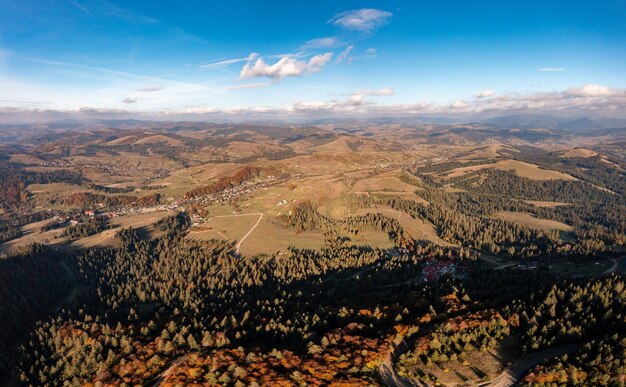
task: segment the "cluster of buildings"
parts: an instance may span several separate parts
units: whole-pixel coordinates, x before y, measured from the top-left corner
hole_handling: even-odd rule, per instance
[[[457,274],[457,268],[456,264],[450,261],[430,260],[424,264],[423,270],[424,278],[426,282],[432,281],[436,279],[445,275],[449,275],[454,276]]]
[[[534,270],[538,268],[538,262],[530,261],[528,262],[526,262],[518,264],[517,267],[523,270]]]
[[[68,165],[65,161],[63,162],[53,160],[51,161],[42,161],[38,164],[41,166],[46,167],[65,167]]]
[[[101,214],[111,218],[125,215],[138,214],[146,214],[154,212],[158,212],[172,210],[177,210],[181,208],[180,204],[175,203],[163,204],[147,207],[123,207],[111,212]]]
[[[199,202],[203,204],[208,204],[211,202],[226,202],[234,200],[246,194],[250,193],[254,190],[266,188],[270,184],[282,181],[273,176],[269,176],[263,181],[255,183],[244,182],[238,185],[219,192],[198,197],[188,200]]]

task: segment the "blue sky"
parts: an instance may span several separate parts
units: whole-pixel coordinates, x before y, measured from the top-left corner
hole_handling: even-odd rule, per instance
[[[106,0],[0,0],[0,108],[24,111],[121,111],[142,114],[307,114],[332,115],[371,114],[472,114],[480,112],[550,111],[578,113],[586,110],[623,116],[626,98],[626,3],[622,1],[446,1],[424,0],[398,1],[188,1],[172,3],[141,0],[122,2]]]

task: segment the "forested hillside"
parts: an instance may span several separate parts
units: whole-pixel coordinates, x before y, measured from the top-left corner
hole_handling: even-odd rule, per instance
[[[614,145],[597,144],[594,149],[537,147],[515,143],[477,144],[474,129],[421,127],[436,140],[425,147],[415,127],[338,128],[246,126],[241,129],[183,123],[154,129],[95,129],[87,133],[37,134],[18,146],[1,149],[0,250],[0,303],[6,315],[0,337],[0,366],[2,385],[101,385],[468,385],[513,381],[525,385],[622,385],[624,381],[626,194],[624,161],[615,156]],[[463,145],[448,143],[463,134]],[[253,136],[261,145],[245,141]]]

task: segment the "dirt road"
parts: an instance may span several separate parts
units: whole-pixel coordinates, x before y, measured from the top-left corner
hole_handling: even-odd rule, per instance
[[[160,386],[163,381],[181,364],[192,354],[186,354],[179,357],[169,362],[165,370],[158,375],[155,380],[151,387],[156,387]]]
[[[245,235],[240,239],[236,245],[236,253],[239,254],[240,249],[241,245],[244,241],[254,230],[258,226],[264,215],[263,213],[244,213],[246,214],[223,215],[215,216],[208,219],[205,223],[206,224],[217,218],[223,218],[234,217],[249,216],[254,215],[260,217],[257,221]],[[225,236],[218,231],[218,233],[227,239]]]
[[[613,265],[604,272],[603,275],[607,275],[616,271],[620,262],[621,261],[626,260],[626,256],[620,256],[620,257],[612,259],[610,259],[613,263]]]
[[[416,341],[433,330],[437,324],[430,324],[421,326],[419,332],[418,332],[405,341],[403,341],[390,353],[386,355],[383,362],[378,369],[378,375],[384,385],[389,386],[414,387],[427,387],[428,385],[420,381],[410,379],[399,375],[394,368],[394,364],[401,355],[409,350]]]
[[[387,356],[384,362],[379,366],[378,373],[379,377],[384,385],[388,386],[411,387],[427,387],[428,385],[418,381],[409,379],[401,376],[397,374],[393,366],[392,356]]]
[[[493,380],[479,385],[482,387],[508,387],[512,386],[520,380],[533,366],[553,358],[574,352],[581,348],[584,343],[577,342],[579,343],[571,343],[528,354],[526,357],[520,359],[511,367],[502,374]]]
[[[246,238],[250,235],[259,224],[263,217],[263,214],[261,213],[254,213],[260,215],[259,218],[252,228],[240,239],[236,246],[236,253],[239,254],[239,252],[241,245]]]
[[[71,269],[67,265],[65,262],[61,261],[60,263],[63,267],[66,272],[69,279],[72,284],[72,288],[71,292],[58,303],[54,310],[53,314],[58,314],[62,307],[69,305],[73,301],[76,296],[77,292],[77,281],[75,275]]]
[[[479,384],[480,387],[510,387],[514,385],[534,366],[552,358],[575,352],[585,344],[581,342],[577,342],[563,345],[529,354],[523,358],[519,359],[509,368],[500,375],[490,381]],[[408,341],[400,344],[393,353],[388,354],[383,362],[379,367],[378,372],[379,377],[384,385],[389,386],[412,387],[426,387],[430,385],[426,383],[411,379],[398,375],[394,368],[394,363],[400,355],[408,350],[417,338],[428,333],[434,327],[428,326]]]

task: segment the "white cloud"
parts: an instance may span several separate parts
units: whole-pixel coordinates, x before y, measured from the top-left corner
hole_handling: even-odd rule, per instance
[[[258,77],[265,77],[277,80],[290,76],[299,76],[314,73],[319,71],[332,59],[333,53],[329,52],[311,57],[308,61],[296,59],[290,56],[284,56],[278,61],[272,65],[268,64],[261,58],[248,61],[242,69],[240,73],[240,79]]]
[[[393,13],[377,9],[362,8],[364,9],[356,9],[343,12],[336,15],[327,22],[346,29],[364,32],[372,32],[381,26],[387,23]]]
[[[335,63],[340,63],[346,60],[349,56],[354,47],[353,45],[347,45],[342,52],[338,55]]]
[[[608,87],[595,84],[589,84],[584,86],[576,88],[571,88],[565,91],[565,95],[573,97],[608,97],[613,96],[620,95],[624,96],[624,91],[617,89],[612,89]]]
[[[326,102],[298,102],[293,105],[290,111],[295,111],[301,113],[323,113],[329,116],[345,114],[374,115],[391,115],[395,114],[406,115],[417,114],[432,115],[469,115],[485,113],[505,114],[546,113],[580,114],[586,112],[619,112],[622,116],[626,110],[626,89],[614,89],[597,85],[588,85],[580,87],[568,89],[564,91],[542,92],[527,95],[513,94],[465,101],[459,100],[446,104],[438,104],[426,101],[407,104],[385,105],[376,103],[365,98],[366,92],[353,93],[345,100],[333,100]]]
[[[304,43],[300,48],[300,50],[307,50],[326,49],[339,47],[344,45],[345,43],[339,39],[335,37],[325,37],[323,38],[319,38],[310,40]]]
[[[496,94],[494,90],[486,89],[487,90],[483,90],[475,94],[474,97],[477,98],[481,99],[482,98],[486,98],[494,96]]]
[[[318,101],[303,101],[294,103],[291,107],[287,109],[287,112],[294,113],[314,113],[318,112],[325,113],[356,113],[363,110],[364,105],[369,105],[370,103],[365,101],[364,96],[357,94],[353,94],[349,98],[344,100]]]
[[[543,68],[538,68],[537,71],[544,72],[558,72],[565,71],[565,68],[561,67],[541,67]]]
[[[288,106],[277,107],[267,106],[239,106],[228,108],[221,108],[204,104],[186,107],[148,110],[110,109],[95,107],[72,109],[62,109],[23,106],[0,107],[0,122],[35,122],[68,118],[91,119],[99,118],[176,119],[202,120],[211,118],[229,120],[257,118],[279,118],[286,116],[293,118],[306,118],[310,115],[329,117],[356,116],[366,117],[377,116],[389,116],[432,115],[464,117],[491,116],[497,114],[522,114],[545,113],[576,116],[583,114],[607,114],[611,116],[626,117],[626,89],[612,88],[592,84],[560,91],[542,92],[530,94],[509,94],[480,99],[460,100],[443,104],[425,101],[401,104],[382,104],[367,96],[391,95],[392,89],[366,90],[351,94],[342,99],[334,99],[327,101],[297,101]],[[0,89],[0,100],[4,97]],[[22,95],[14,96],[21,99]]]
[[[126,97],[122,102],[126,104],[132,104],[137,102],[137,98],[135,97]]]

